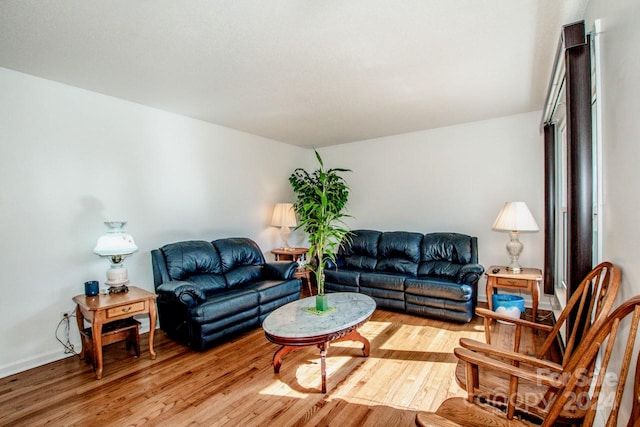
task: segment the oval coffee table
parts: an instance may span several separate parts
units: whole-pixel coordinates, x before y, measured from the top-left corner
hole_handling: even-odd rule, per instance
[[[321,363],[322,393],[326,393],[326,353],[330,342],[345,341],[358,341],[363,343],[363,356],[368,357],[370,350],[370,342],[356,330],[370,318],[376,307],[375,301],[370,297],[364,294],[343,292],[327,294],[329,307],[336,309],[323,314],[317,314],[305,310],[315,307],[315,296],[310,297],[289,303],[275,310],[267,316],[262,325],[267,340],[283,346],[274,353],[273,360],[274,373],[278,374],[284,355],[301,347],[316,345],[320,349]]]

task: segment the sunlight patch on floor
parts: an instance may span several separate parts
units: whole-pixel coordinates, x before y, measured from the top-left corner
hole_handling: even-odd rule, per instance
[[[357,405],[391,407],[404,410],[430,410],[431,403],[438,403],[449,397],[465,395],[463,390],[455,383],[454,375],[457,359],[452,353],[461,336],[484,340],[483,324],[469,325],[446,324],[434,326],[426,325],[420,321],[409,323],[377,321],[368,321],[358,331],[371,342],[371,351],[369,357],[362,357],[362,343],[347,341],[331,343],[328,348],[326,361],[327,393],[320,396],[327,401],[344,401]],[[319,394],[321,383],[321,361],[319,351],[316,347],[306,347],[288,354],[284,359],[279,374],[275,375],[272,383],[262,390],[262,394],[292,397],[300,399]]]

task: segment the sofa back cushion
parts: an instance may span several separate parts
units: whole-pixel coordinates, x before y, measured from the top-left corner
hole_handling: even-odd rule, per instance
[[[173,281],[189,281],[194,283],[205,292],[209,292],[226,288],[226,282],[222,274],[222,262],[217,250],[211,243],[204,241],[184,241],[166,245],[159,249],[164,257],[170,279]]]
[[[350,242],[347,243],[340,248],[338,258],[340,259],[339,266],[342,267],[367,270],[375,270],[377,261],[379,237],[382,233],[378,231],[368,230],[352,230],[349,235]]]
[[[378,246],[378,262],[375,270],[390,272],[395,272],[405,274],[416,275],[419,267],[421,250],[421,244],[423,237],[421,233],[405,232],[400,231],[398,232],[386,232],[381,235]]]
[[[224,273],[228,287],[234,287],[253,280],[259,279],[262,275],[265,259],[257,244],[253,240],[246,238],[225,238],[213,241],[212,244],[219,251],[222,267],[222,272]]]
[[[456,277],[457,273],[463,265],[477,262],[477,257],[475,245],[471,236],[457,233],[430,233],[425,235],[422,244],[421,255],[422,259],[419,270],[419,275],[430,276]]]

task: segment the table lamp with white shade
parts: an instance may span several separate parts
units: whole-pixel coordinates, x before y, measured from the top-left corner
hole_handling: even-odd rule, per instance
[[[297,227],[295,212],[291,203],[277,203],[274,207],[271,223],[272,226],[279,227],[283,243],[282,249],[289,249],[290,247],[288,241],[291,232],[290,227]]]
[[[138,250],[132,236],[124,232],[123,228],[126,223],[125,221],[109,221],[104,223],[108,228],[107,232],[99,238],[93,252],[102,257],[108,257],[111,261],[111,266],[106,273],[107,279],[105,283],[109,286],[109,293],[115,293],[128,291],[127,285],[129,284],[127,269],[122,264],[125,258]]]
[[[507,202],[499,213],[492,227],[496,231],[506,231],[510,232],[510,241],[506,244],[507,251],[511,257],[511,261],[507,268],[509,272],[517,274],[521,272],[521,268],[518,263],[518,259],[523,249],[523,245],[519,240],[519,233],[522,231],[538,231],[539,229],[537,224],[525,202]]]

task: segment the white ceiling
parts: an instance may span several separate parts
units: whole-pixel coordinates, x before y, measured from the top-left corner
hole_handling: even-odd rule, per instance
[[[0,66],[296,145],[318,147],[522,113],[542,109],[561,26],[581,19],[588,0],[134,0],[1,0],[0,5]]]

